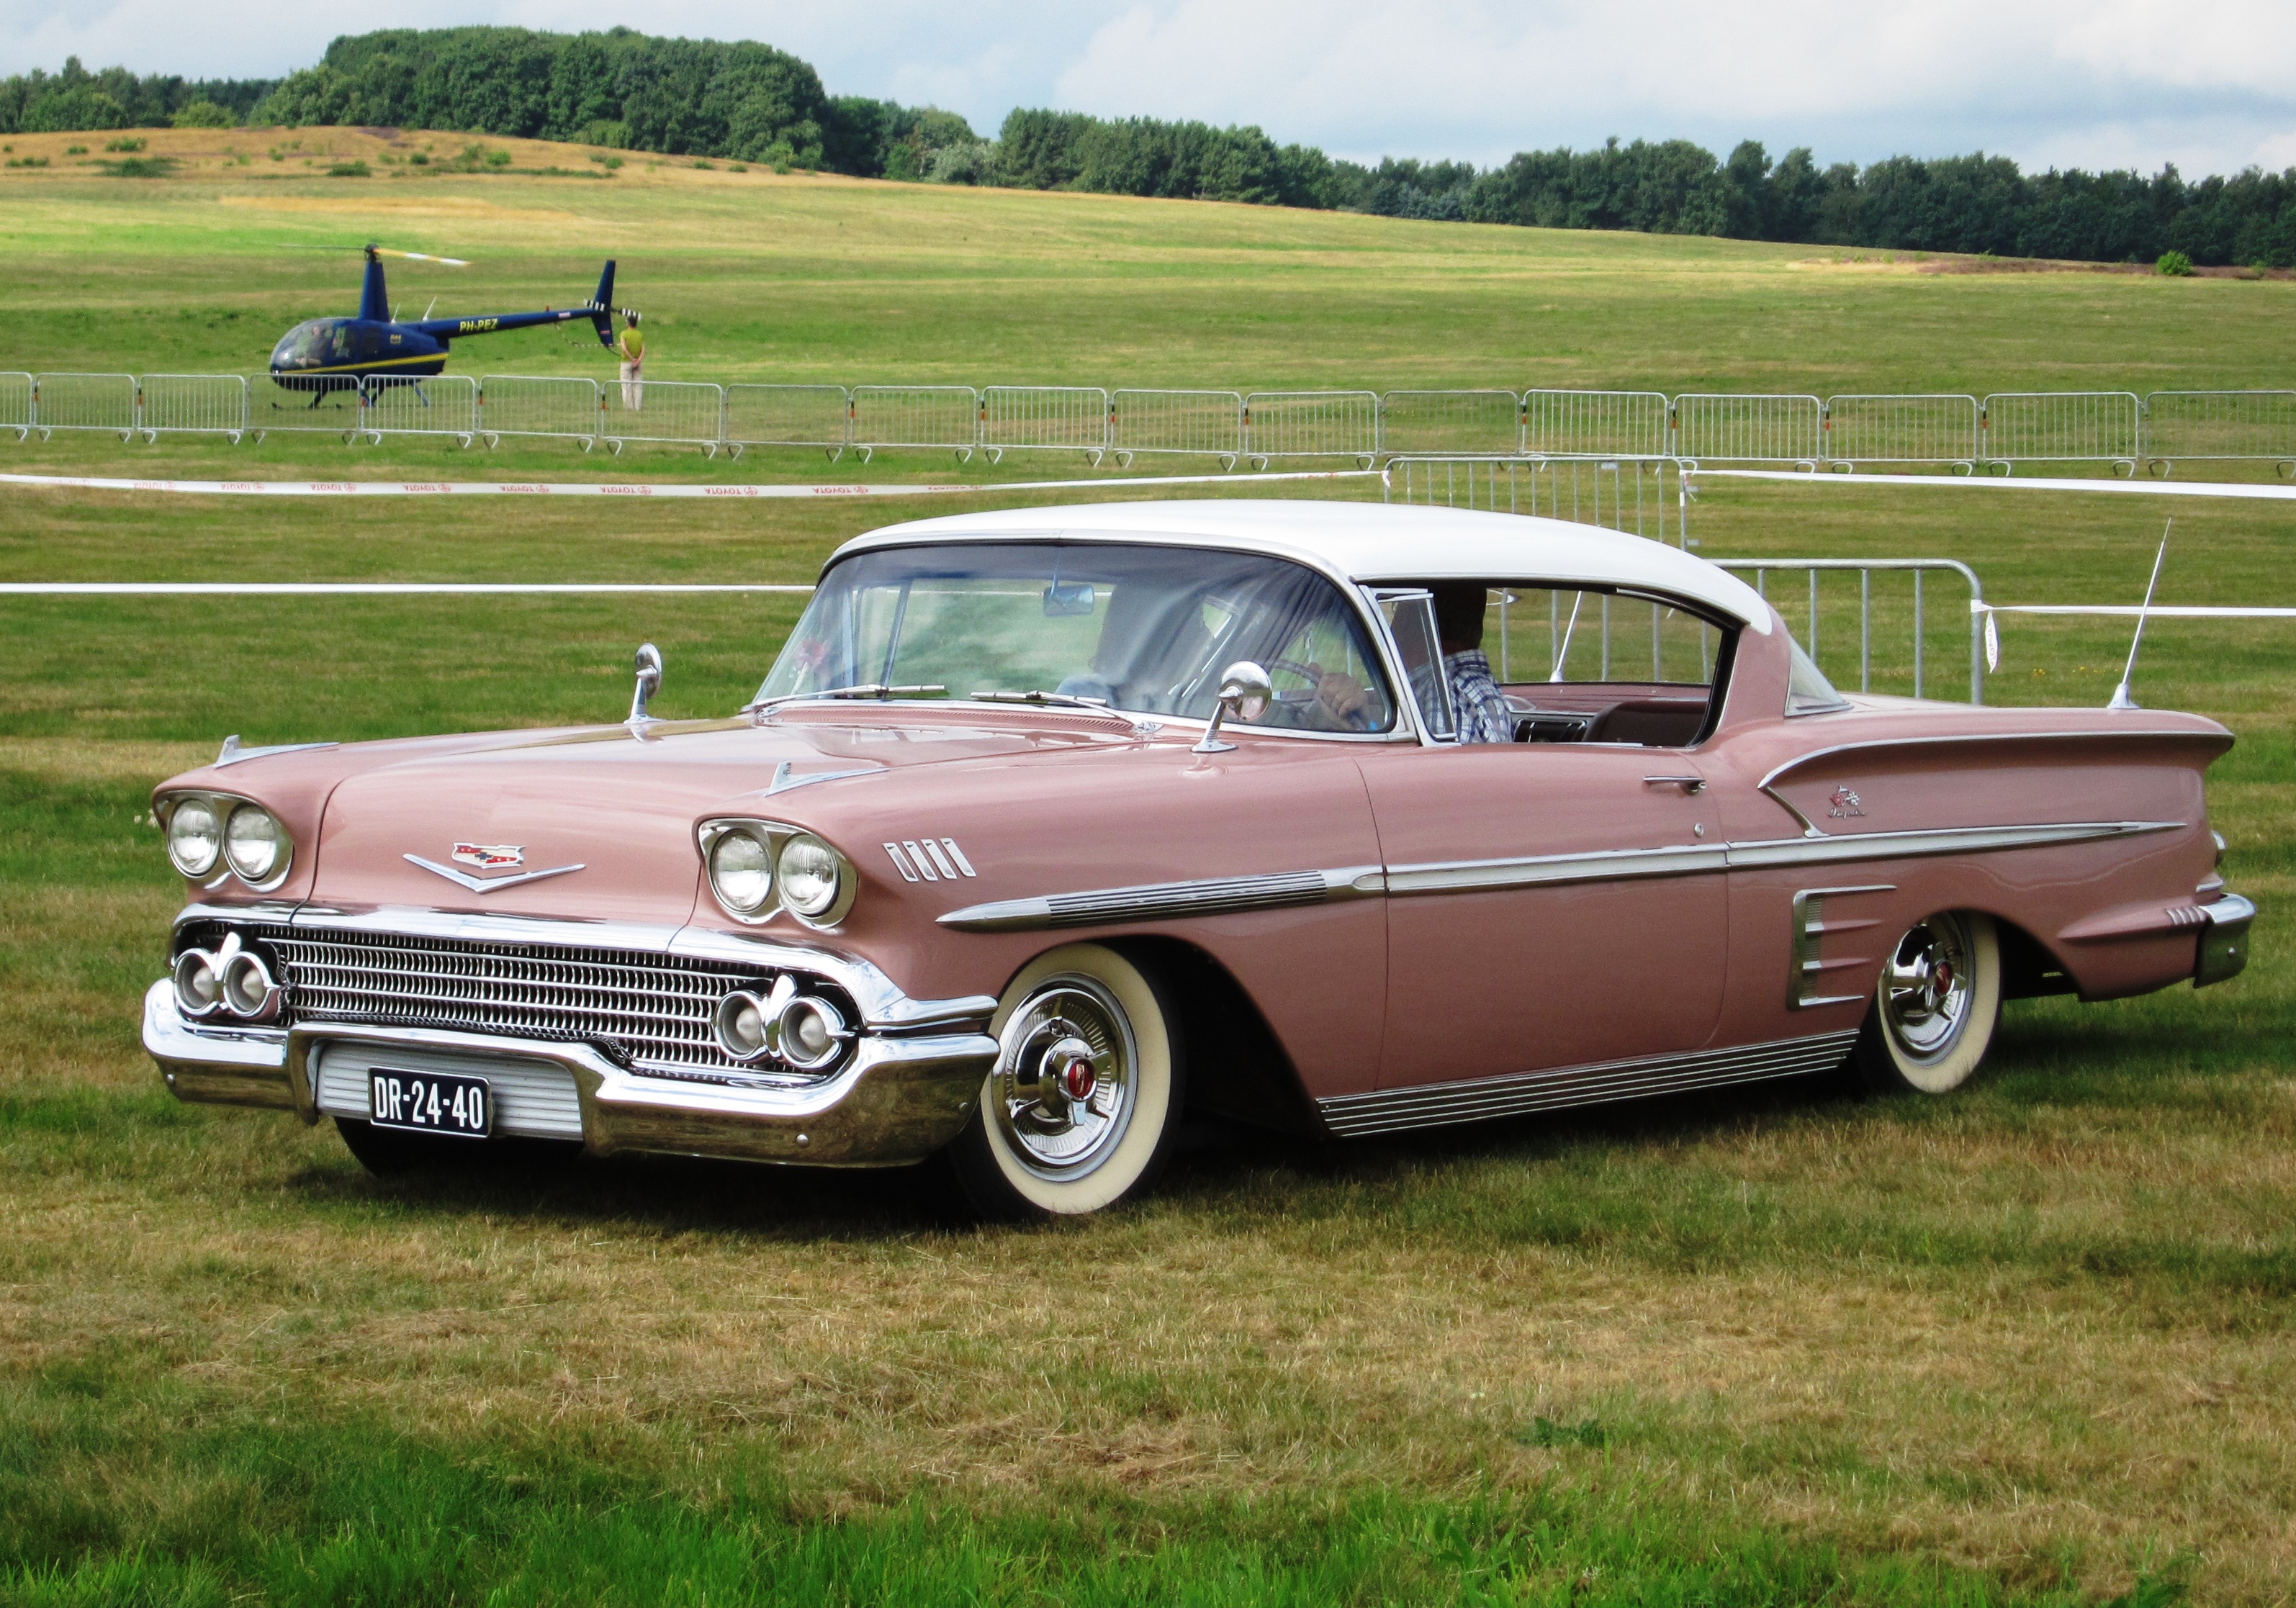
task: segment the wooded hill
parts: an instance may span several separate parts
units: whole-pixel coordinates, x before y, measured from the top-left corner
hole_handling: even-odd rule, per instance
[[[2130,171],[2023,173],[2011,159],[1982,155],[1819,166],[1807,147],[1774,160],[1760,143],[1744,141],[1724,159],[1689,141],[1609,143],[1597,150],[1521,152],[1496,167],[1390,158],[1371,167],[1300,144],[1279,145],[1259,128],[1016,109],[989,141],[954,112],[827,93],[811,65],[769,45],[654,37],[626,29],[568,35],[473,26],[438,30],[388,30],[335,39],[320,63],[277,81],[138,78],[119,68],[89,74],[75,58],[56,76],[37,71],[0,81],[0,133],[176,123],[424,127],[897,179],[1234,201],[1478,223],[1644,231],[1862,248],[2142,263],[2175,251],[2201,265],[2296,265],[2296,169],[2186,181],[2170,166],[2149,178]]]

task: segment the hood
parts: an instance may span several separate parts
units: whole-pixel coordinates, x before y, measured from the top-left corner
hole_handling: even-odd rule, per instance
[[[695,823],[711,815],[750,814],[807,824],[806,803],[914,766],[1021,758],[1043,752],[1135,743],[1128,722],[1046,716],[1035,711],[839,711],[814,706],[770,717],[538,733],[530,740],[462,752],[417,755],[348,776],[332,789],[321,822],[312,898],[332,907],[357,910],[387,905],[676,926],[689,919],[701,885]]]

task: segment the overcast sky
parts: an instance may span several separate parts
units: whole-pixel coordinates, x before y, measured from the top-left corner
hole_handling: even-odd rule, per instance
[[[1715,0],[1456,0],[1443,5],[1383,0],[887,0],[835,5],[758,0],[399,0],[379,9],[270,0],[192,7],[174,0],[0,0],[0,72],[58,67],[64,58],[193,76],[272,76],[312,62],[337,33],[486,21],[563,29],[626,24],[651,32],[769,41],[815,63],[830,90],[939,104],[964,113],[988,135],[1014,105],[1259,124],[1272,135],[1363,159],[1386,154],[1496,160],[1519,149],[1684,135],[1724,154],[1741,137],[1813,148],[1821,162],[1995,151],[2035,166],[2155,167],[2172,160],[2188,174],[2296,166],[2296,11],[2288,0],[1792,0],[1755,6]]]

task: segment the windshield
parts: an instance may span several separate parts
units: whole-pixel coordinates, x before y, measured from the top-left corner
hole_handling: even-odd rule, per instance
[[[332,361],[348,357],[348,337],[338,324],[327,322],[311,322],[296,327],[279,341],[271,358],[274,368],[322,366]]]
[[[1300,730],[1382,733],[1394,728],[1394,705],[1357,611],[1332,582],[1300,566],[1261,556],[1135,544],[995,543],[898,549],[864,553],[838,565],[826,575],[760,691],[761,698],[870,684],[946,687],[950,697],[1037,692],[1097,699],[1127,712],[1210,718],[1224,667],[1244,659],[1267,669],[1276,695],[1256,724]]]

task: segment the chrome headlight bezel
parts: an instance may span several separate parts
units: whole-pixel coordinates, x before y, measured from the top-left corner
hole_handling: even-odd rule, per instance
[[[223,824],[223,859],[233,875],[245,884],[260,891],[279,886],[292,861],[291,837],[274,812],[250,800],[235,804]],[[272,852],[261,865],[252,869],[242,864],[237,845],[246,841],[268,841]],[[254,837],[255,830],[268,826],[267,840]],[[251,828],[244,838],[240,834],[243,822]]]
[[[207,796],[186,795],[163,802],[163,832],[166,852],[173,868],[189,881],[198,882],[212,875],[223,864],[226,812],[218,812]],[[187,806],[203,815],[210,825],[205,855],[188,859],[178,848],[177,824]]]
[[[202,890],[213,890],[231,879],[256,893],[269,893],[283,886],[292,873],[296,858],[295,837],[277,811],[247,796],[198,789],[168,794],[159,800],[155,810],[162,827],[167,853],[173,869]],[[231,828],[235,819],[250,810],[272,823],[277,845],[276,857],[265,872],[252,876],[241,870],[232,851]],[[200,869],[185,863],[177,852],[176,823],[187,804],[204,810],[215,821],[216,853]]]
[[[855,897],[856,871],[850,861],[830,843],[811,831],[796,832],[780,846],[775,863],[775,881],[781,903],[799,920],[817,929],[835,926],[850,908]],[[800,900],[792,890],[803,883],[790,871],[790,860],[797,853],[825,859],[828,885],[823,896]]]
[[[725,817],[705,820],[696,826],[696,842],[702,861],[703,877],[714,902],[730,918],[746,926],[760,926],[784,912],[794,921],[818,931],[835,928],[849,912],[857,891],[857,872],[849,858],[811,829],[784,822],[752,817]],[[770,889],[765,901],[752,910],[736,902],[720,888],[715,869],[716,850],[726,836],[736,833],[747,835],[763,843],[769,855]],[[801,910],[790,901],[781,865],[790,845],[800,840],[825,848],[835,865],[835,886],[832,899],[813,911]]]

